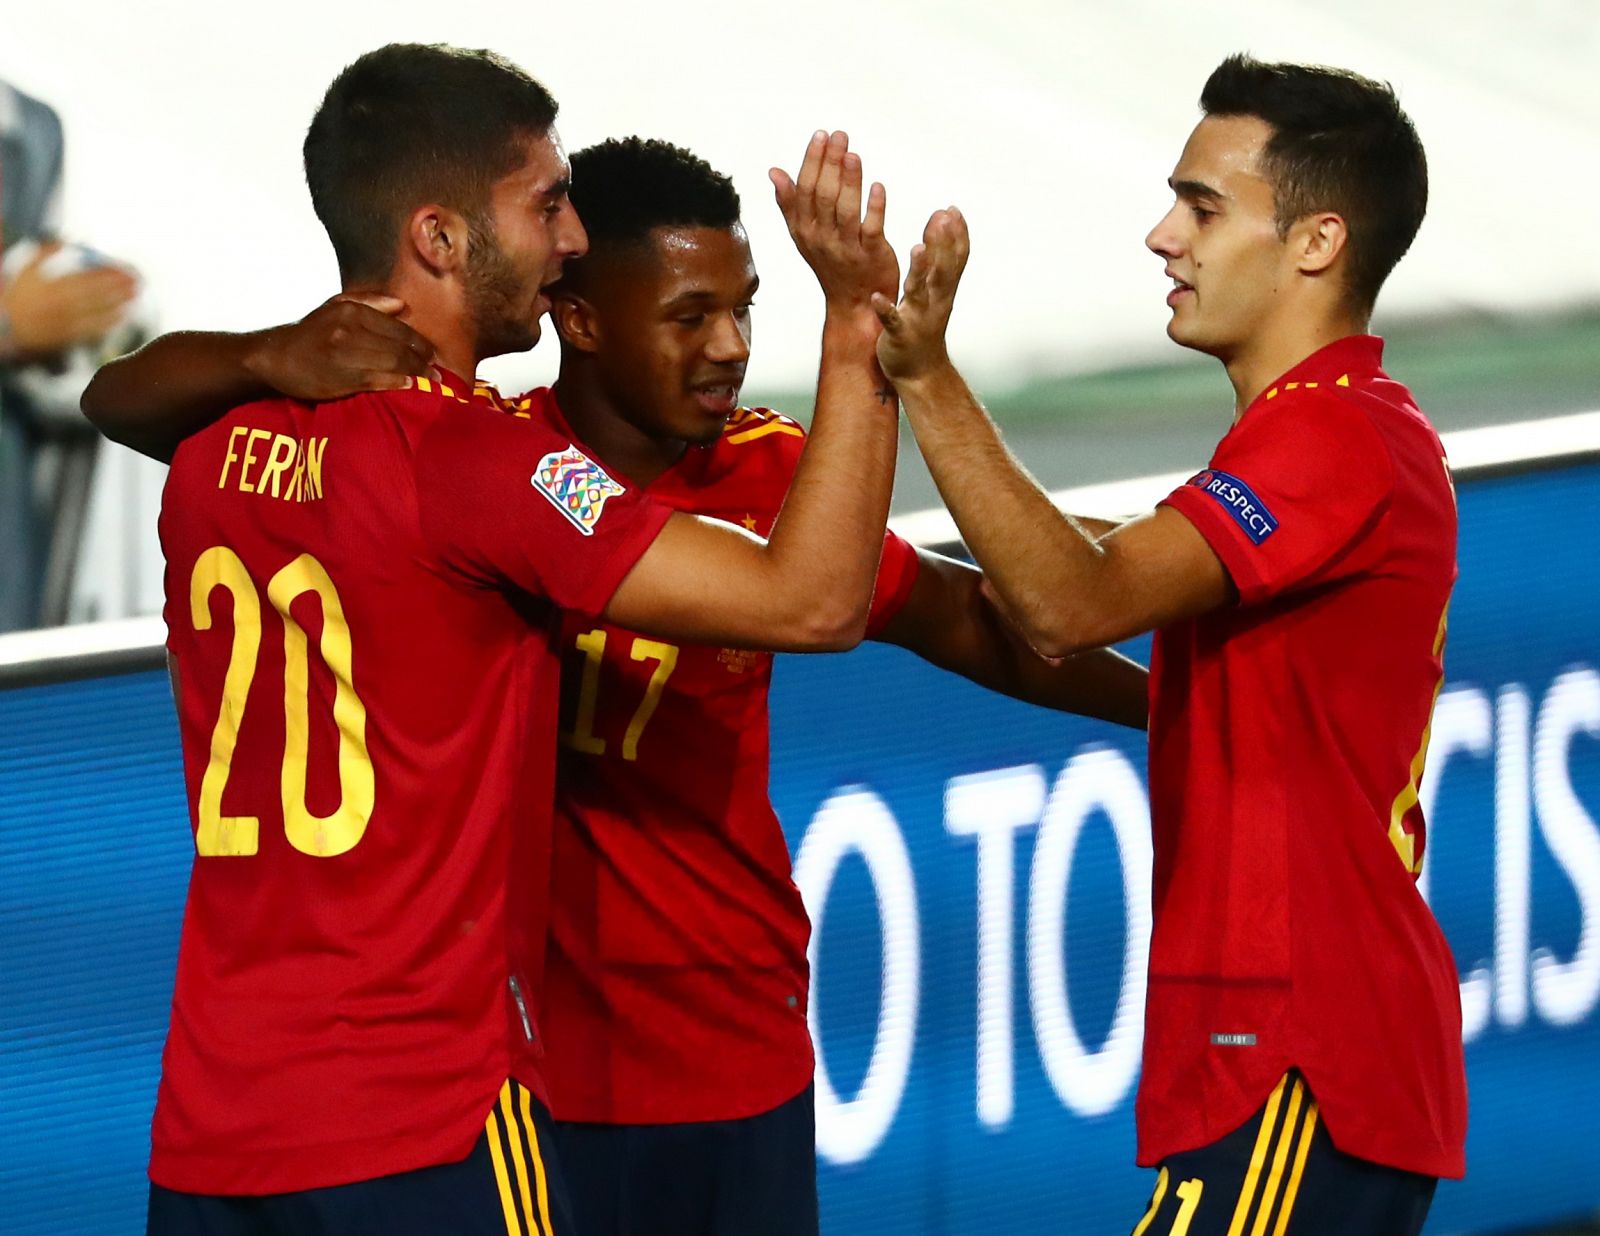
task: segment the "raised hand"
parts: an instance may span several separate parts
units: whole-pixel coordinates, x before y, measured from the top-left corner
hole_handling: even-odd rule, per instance
[[[899,278],[898,260],[884,236],[885,190],[875,181],[868,190],[864,217],[862,211],[862,167],[859,155],[849,150],[849,136],[840,130],[831,134],[818,130],[808,144],[797,179],[780,169],[770,169],[777,200],[795,245],[818,278],[830,310],[870,312],[874,294],[893,293]]]
[[[246,363],[259,380],[282,394],[309,402],[327,401],[363,392],[406,388],[414,377],[427,375],[434,353],[433,345],[398,318],[405,303],[392,296],[342,294],[327,301],[298,322],[267,331]]]
[[[878,361],[888,379],[897,383],[914,380],[947,363],[946,334],[956,292],[970,251],[969,235],[964,215],[954,206],[933,213],[925,227],[922,243],[912,248],[903,295],[897,306],[889,295],[876,293],[872,304],[884,328],[877,342]]]

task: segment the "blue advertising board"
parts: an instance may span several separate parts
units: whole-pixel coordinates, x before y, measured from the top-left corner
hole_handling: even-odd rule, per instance
[[[1150,859],[1142,734],[1033,709],[983,692],[892,648],[869,647],[847,655],[782,660],[773,697],[773,791],[815,924],[812,1026],[818,1047],[818,1142],[825,1232],[927,1233],[1127,1232],[1141,1213],[1152,1179],[1133,1167],[1132,1105],[1140,1047]],[[1510,1229],[1600,1211],[1600,1185],[1583,1151],[1600,1136],[1600,567],[1589,514],[1600,501],[1600,463],[1472,480],[1461,485],[1461,567],[1423,797],[1430,837],[1424,887],[1455,950],[1461,974],[1471,1105],[1467,1181],[1442,1185],[1427,1230],[1436,1235]],[[145,672],[0,691],[0,1091],[7,1150],[0,1158],[0,1210],[7,1233],[132,1232],[142,1224],[147,1136],[190,854],[172,710],[163,675]]]

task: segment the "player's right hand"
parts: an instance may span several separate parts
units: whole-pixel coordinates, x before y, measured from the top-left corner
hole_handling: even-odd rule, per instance
[[[955,206],[934,212],[926,225],[922,243],[912,248],[903,294],[897,305],[890,296],[875,293],[872,304],[884,328],[877,341],[878,362],[888,378],[896,384],[920,378],[948,362],[946,333],[960,279],[971,249],[966,220]]]
[[[406,304],[396,297],[376,294],[340,294],[323,303],[300,321],[266,331],[245,364],[262,383],[286,396],[308,402],[328,401],[359,393],[407,388],[415,377],[427,375],[435,352],[431,343],[398,318]]]
[[[819,280],[831,311],[859,313],[872,322],[871,301],[876,293],[894,294],[899,278],[898,258],[884,236],[885,189],[877,182],[867,190],[864,215],[862,162],[858,154],[849,150],[849,137],[844,131],[817,131],[810,140],[797,177],[792,178],[779,167],[770,170],[776,198],[794,243]]]

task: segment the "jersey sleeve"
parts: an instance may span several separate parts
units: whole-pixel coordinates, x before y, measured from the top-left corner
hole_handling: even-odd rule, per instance
[[[1330,581],[1359,570],[1371,560],[1387,509],[1393,481],[1392,462],[1381,436],[1360,409],[1332,396],[1302,395],[1280,406],[1258,409],[1223,440],[1209,466],[1162,500],[1194,524],[1229,572],[1243,604],[1254,604],[1288,591]]]
[[[914,546],[894,532],[886,530],[883,547],[868,618],[866,638],[876,638],[903,607],[920,570],[920,561]]]
[[[574,443],[543,425],[485,409],[464,407],[447,411],[418,442],[416,467],[419,513],[424,539],[446,567],[486,585],[512,587],[581,613],[598,614],[670,516],[671,510],[616,480]]]

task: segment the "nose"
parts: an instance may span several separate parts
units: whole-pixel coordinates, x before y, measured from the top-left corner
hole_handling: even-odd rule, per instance
[[[705,351],[706,359],[717,364],[746,364],[750,354],[750,331],[748,318],[738,313],[729,312],[717,315],[714,327],[708,338]]]
[[[1182,203],[1175,202],[1164,217],[1158,222],[1145,239],[1145,244],[1154,254],[1170,259],[1180,255],[1182,251],[1182,244],[1176,227]]]
[[[559,217],[559,226],[557,236],[557,251],[564,259],[573,259],[581,257],[587,252],[589,244],[586,230],[575,208],[569,200],[564,204]]]

